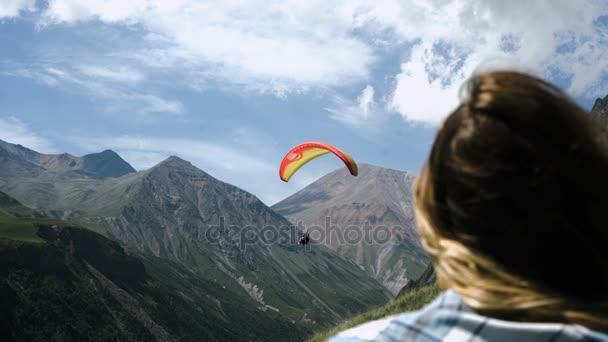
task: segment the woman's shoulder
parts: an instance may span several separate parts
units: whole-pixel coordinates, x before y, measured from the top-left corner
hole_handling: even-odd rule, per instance
[[[332,338],[330,342],[396,341],[467,341],[471,340],[482,341],[562,341],[587,341],[608,342],[608,335],[601,334],[576,325],[552,323],[524,323],[504,321],[487,317],[477,314],[467,306],[455,292],[448,290],[424,308],[418,311],[389,316],[379,320],[368,322],[345,331]]]
[[[329,340],[332,342],[345,342],[376,341],[415,340],[426,336],[427,340],[440,340],[439,330],[445,329],[437,326],[436,321],[447,327],[450,323],[450,315],[455,322],[458,313],[468,309],[460,299],[456,293],[448,290],[443,293],[432,302],[419,311],[398,314],[389,316],[375,321],[367,322],[358,326],[344,331]],[[438,321],[438,315],[443,315]]]

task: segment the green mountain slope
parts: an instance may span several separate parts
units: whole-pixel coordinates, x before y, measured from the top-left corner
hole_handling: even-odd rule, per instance
[[[432,263],[430,263],[420,277],[415,280],[408,282],[399,292],[397,296],[400,297],[405,295],[412,291],[435,283],[437,279],[435,271]]]
[[[315,334],[308,342],[320,342],[325,341],[340,332],[364,323],[375,320],[381,319],[388,316],[420,309],[440,295],[443,290],[437,284],[431,284],[411,291],[405,295],[397,297],[389,303],[383,306],[357,316],[350,320],[333,328]]]
[[[5,215],[0,222],[0,232],[13,231],[28,227],[25,231],[9,236],[0,233],[0,332],[4,341],[17,340],[60,340],[71,341],[94,340],[108,341],[123,340],[191,341],[250,340],[301,340],[311,334],[311,330],[287,320],[274,311],[262,312],[256,308],[255,301],[238,293],[234,293],[218,284],[204,279],[178,263],[139,253],[127,252],[115,242],[88,230],[72,226],[65,222]]]
[[[33,224],[43,221],[41,214],[33,210],[22,205],[21,203],[4,193],[0,191],[0,238],[5,238],[31,242],[44,242],[36,233],[36,228]],[[47,223],[52,224],[53,220],[47,220]]]
[[[162,259],[188,269],[199,279],[215,284],[235,298],[246,299],[243,303],[256,312],[277,314],[294,326],[302,326],[307,331],[317,330],[344,321],[355,314],[389,301],[390,293],[356,264],[320,244],[304,249],[295,246],[297,232],[287,220],[266,206],[254,196],[238,188],[220,181],[177,157],[172,157],[147,171],[126,174],[120,177],[102,179],[63,173],[47,173],[35,177],[18,173],[0,176],[0,190],[5,191],[27,205],[58,219],[68,220],[96,231],[143,255]],[[279,238],[269,241],[262,241],[263,232],[270,230]],[[218,298],[221,304],[228,299]],[[225,227],[218,231],[222,221]],[[258,239],[250,240],[251,234]]]
[[[33,210],[24,206],[18,201],[11,197],[5,193],[0,191],[0,218],[19,217],[35,217],[40,215]]]

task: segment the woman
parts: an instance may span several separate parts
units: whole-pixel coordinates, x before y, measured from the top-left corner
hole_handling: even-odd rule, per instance
[[[516,72],[493,72],[474,77],[467,84],[468,95],[461,105],[445,120],[434,142],[431,153],[415,186],[415,200],[417,223],[423,244],[432,257],[439,284],[448,290],[422,311],[393,316],[348,330],[335,337],[331,341],[527,341],[608,341],[608,157],[599,132],[589,115],[555,87],[539,79]]]

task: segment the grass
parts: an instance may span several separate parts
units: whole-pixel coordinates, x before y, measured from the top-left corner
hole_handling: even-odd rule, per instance
[[[33,224],[29,223],[0,221],[0,238],[4,238],[12,240],[39,243],[44,243],[45,241],[39,237],[36,233],[37,229]]]
[[[0,238],[2,238],[19,241],[38,243],[45,243],[45,241],[37,235],[37,224],[54,225],[60,225],[65,226],[67,222],[49,219],[31,218],[0,217]]]
[[[405,312],[419,310],[438,296],[443,291],[437,284],[432,284],[413,291],[403,296],[393,300],[384,306],[367,312],[357,316],[350,320],[340,325],[325,331],[317,333],[308,342],[318,342],[325,341],[340,332],[364,323],[370,321],[377,320],[392,315]]]

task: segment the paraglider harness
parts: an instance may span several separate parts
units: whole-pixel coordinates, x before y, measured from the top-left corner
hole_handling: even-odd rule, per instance
[[[305,232],[304,232],[300,238],[298,244],[299,245],[306,245],[310,242],[310,238],[309,233]]]

